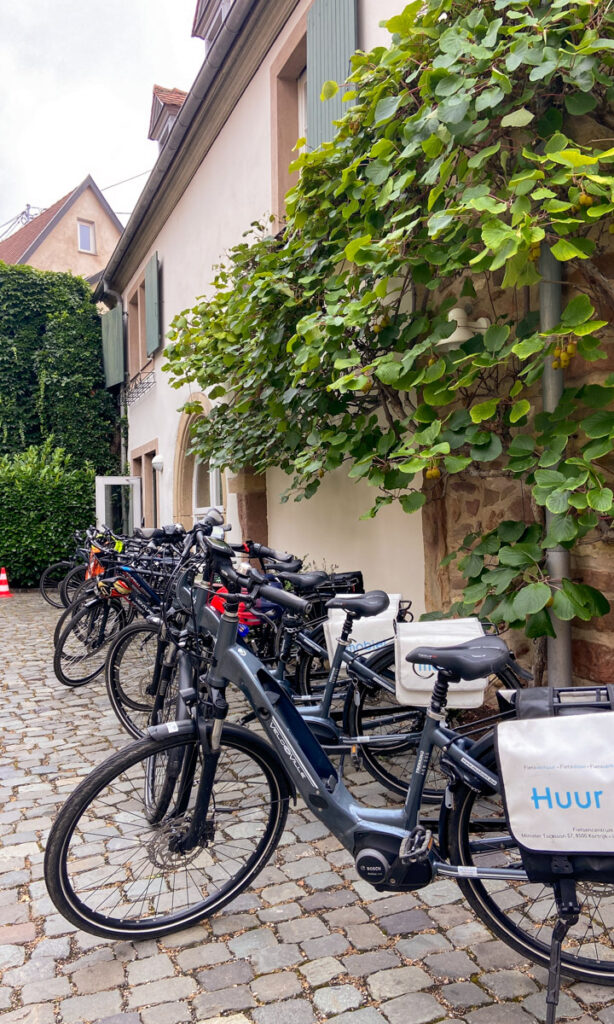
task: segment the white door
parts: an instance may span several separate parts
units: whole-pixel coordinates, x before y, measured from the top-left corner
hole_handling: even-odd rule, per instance
[[[115,533],[127,536],[132,536],[135,528],[142,526],[141,478],[128,476],[95,477],[96,522],[98,526],[107,526]]]

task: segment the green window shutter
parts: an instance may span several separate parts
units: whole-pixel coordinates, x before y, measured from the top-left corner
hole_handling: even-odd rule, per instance
[[[159,275],[158,256],[156,251],[146,266],[145,271],[145,308],[146,342],[147,355],[151,355],[158,349],[161,340],[160,335]]]
[[[324,81],[333,80],[340,84],[344,82],[350,70],[350,58],[357,48],[357,27],[356,0],[315,0],[307,15],[307,139],[309,148],[314,149],[326,141],[331,141],[335,132],[332,122],[341,118],[348,108],[347,104],[343,104],[341,90],[335,97],[323,102],[320,98]]]
[[[122,306],[119,302],[116,307],[101,317],[103,362],[106,387],[111,387],[124,382],[124,351]]]

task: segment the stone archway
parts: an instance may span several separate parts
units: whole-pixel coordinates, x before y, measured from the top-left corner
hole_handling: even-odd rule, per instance
[[[179,424],[175,449],[173,482],[173,498],[174,520],[188,529],[194,524],[193,505],[193,485],[196,456],[188,453],[191,440],[191,428],[202,415],[207,415],[211,408],[211,403],[204,394],[198,393],[190,397],[192,401],[201,402],[203,413],[182,413]]]

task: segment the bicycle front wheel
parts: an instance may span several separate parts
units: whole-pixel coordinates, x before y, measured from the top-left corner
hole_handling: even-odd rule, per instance
[[[458,883],[465,897],[479,918],[504,942],[526,957],[545,966],[549,964],[551,935],[558,916],[552,888],[548,885],[520,880],[498,881],[464,878]],[[462,785],[454,793],[455,808],[450,819],[449,836],[450,858],[451,864],[475,867],[492,867],[522,870],[520,853],[510,835],[499,794],[483,796]],[[581,912],[578,923],[570,929],[564,941],[561,969],[565,976],[602,985],[614,985],[614,946],[611,933],[611,923],[614,919],[614,884],[577,882],[577,891]],[[491,770],[497,771],[493,746],[485,742],[479,761]]]
[[[88,602],[69,619],[58,640],[55,650],[53,664],[55,674],[59,681],[68,686],[75,687],[83,685],[93,680],[104,668],[107,646],[111,638],[125,626],[125,613],[120,601],[101,599]]]
[[[268,744],[241,727],[225,725],[208,816],[199,845],[187,853],[178,852],[176,844],[191,822],[203,761],[197,739],[174,735],[162,741],[144,738],[116,753],[84,780],[67,801],[51,829],[45,856],[45,878],[50,896],[60,913],[76,927],[106,938],[152,939],[192,925],[223,907],[247,887],[271,857],[284,829],[290,794],[287,777]],[[190,774],[191,791],[173,801],[172,809],[160,822],[150,823],[144,797],[149,758],[178,746],[189,748],[194,756],[194,771]]]
[[[151,687],[156,665],[160,628],[155,624],[140,620],[127,626],[112,641],[107,654],[105,672],[107,691],[112,708],[124,729],[135,738],[144,737],[147,726],[151,724],[151,716],[154,705],[154,695],[148,691]]]

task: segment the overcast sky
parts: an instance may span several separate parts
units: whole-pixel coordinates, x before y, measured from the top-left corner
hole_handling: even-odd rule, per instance
[[[157,156],[158,144],[147,140],[153,84],[189,90],[204,59],[204,41],[190,37],[197,0],[4,0],[0,4],[0,65],[3,79],[0,94],[0,226],[20,213],[27,205],[46,208],[78,185],[90,173],[118,215],[129,213],[147,179],[146,175],[127,185],[109,189],[105,188],[152,168]]]

